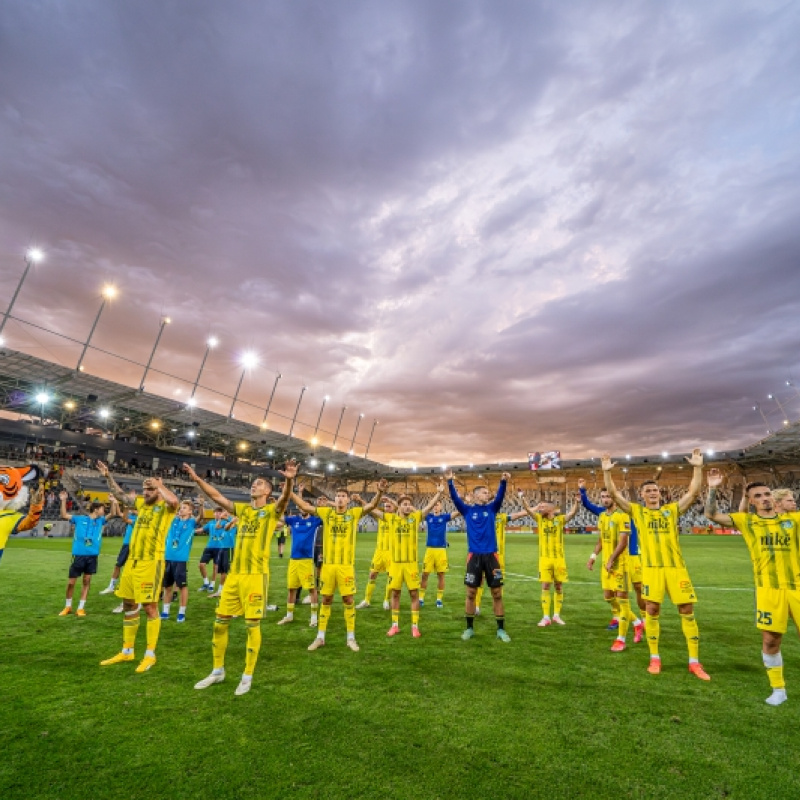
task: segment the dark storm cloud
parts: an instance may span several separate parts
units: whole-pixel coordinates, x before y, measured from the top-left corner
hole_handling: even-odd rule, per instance
[[[276,408],[290,415],[301,386],[309,385],[300,420],[313,425],[323,394],[331,394],[330,429],[341,405],[365,413],[364,439],[373,415],[382,420],[372,453],[386,460],[429,462],[522,458],[528,447],[560,446],[567,456],[613,449],[640,452],[684,447],[703,439],[720,448],[763,434],[752,400],[792,375],[797,343],[794,304],[798,283],[798,92],[800,20],[796,6],[777,3],[487,3],[110,3],[10,2],[0,9],[0,145],[2,149],[0,245],[8,283],[17,279],[23,249],[35,239],[49,252],[20,297],[19,314],[78,338],[87,334],[105,280],[118,283],[122,297],[102,318],[96,343],[144,362],[164,313],[174,318],[156,365],[186,380],[156,376],[154,388],[172,395],[193,381],[208,333],[224,340],[208,367],[208,383],[223,393],[235,389],[242,349],[258,350],[262,363],[243,388],[243,399],[263,406],[277,371],[284,373]],[[13,324],[7,330],[10,344],[70,364],[75,347]],[[89,368],[135,384],[139,369],[92,354]],[[200,402],[223,411],[225,398],[208,393]]]

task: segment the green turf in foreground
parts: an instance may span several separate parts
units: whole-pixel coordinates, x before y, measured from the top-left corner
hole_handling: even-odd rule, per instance
[[[357,613],[357,635],[363,651],[355,655],[345,648],[341,603],[335,602],[326,647],[316,654],[305,651],[314,634],[307,626],[308,606],[298,606],[297,621],[287,629],[274,625],[284,611],[286,562],[273,557],[271,599],[283,607],[263,621],[264,644],[251,693],[239,699],[232,696],[243,665],[245,633],[240,619],[232,625],[227,682],[199,693],[191,687],[211,670],[210,639],[214,601],[196,593],[198,545],[193,556],[189,621],[164,623],[155,669],[135,676],[133,663],[101,669],[97,662],[120,649],[122,620],[109,612],[118,600],[96,594],[107,582],[119,541],[107,542],[84,620],[59,618],[69,558],[67,542],[21,540],[10,544],[0,565],[0,672],[2,676],[0,798],[415,798],[792,798],[800,796],[800,650],[793,628],[784,646],[789,702],[774,710],[763,703],[770,690],[760,660],[760,638],[752,623],[752,578],[744,543],[737,537],[684,538],[683,547],[700,600],[701,659],[713,680],[707,685],[687,674],[685,645],[675,609],[666,603],[662,619],[663,675],[649,676],[644,642],[619,655],[607,652],[614,636],[604,629],[609,617],[594,576],[584,566],[594,539],[570,536],[566,549],[572,582],[566,586],[565,628],[539,629],[539,583],[517,576],[507,583],[508,646],[496,640],[489,607],[476,622],[477,636],[467,644],[459,639],[463,627],[462,536],[453,540],[445,610],[433,607],[434,591],[421,615],[422,640],[411,639],[407,598],[403,598],[402,635],[388,641],[381,577],[372,609]],[[536,575],[535,536],[510,535],[507,569],[518,576]],[[362,535],[358,553],[359,600],[375,536]],[[136,656],[145,650],[142,624]]]

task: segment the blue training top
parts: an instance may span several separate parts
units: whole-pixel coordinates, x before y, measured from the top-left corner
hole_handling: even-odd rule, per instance
[[[235,546],[236,537],[238,532],[238,527],[235,525],[228,530],[223,530],[223,534],[221,548],[233,549]]]
[[[71,521],[74,527],[72,550],[72,556],[97,556],[100,552],[103,525],[106,517],[102,516],[93,519],[87,515],[73,515]]]
[[[228,521],[222,520],[217,521],[216,520],[206,523],[203,529],[207,532],[209,539],[205,549],[217,549],[222,548],[226,532],[223,528]]]
[[[594,505],[589,499],[585,488],[580,488],[581,501],[584,507],[592,513],[599,517],[602,513],[607,513],[607,509],[602,506]],[[630,524],[630,533],[628,543],[628,551],[630,555],[639,555],[638,534],[635,524],[631,517]]]
[[[322,525],[322,520],[316,516],[305,518],[301,516],[286,516],[285,521],[290,528],[292,538],[291,559],[313,559],[315,541],[318,532]]]
[[[190,517],[186,520],[176,516],[173,520],[167,535],[165,554],[165,559],[170,561],[185,562],[189,560],[196,524],[194,517]]]
[[[450,513],[437,515],[429,514],[425,519],[427,530],[427,539],[426,546],[430,548],[444,548],[448,546],[446,537],[447,529],[447,523],[451,520],[453,515]]]
[[[468,505],[459,496],[451,479],[448,483],[451,498],[457,510],[463,515],[466,525],[468,549],[471,554],[483,554],[496,553],[498,549],[495,528],[496,516],[502,506],[506,489],[506,481],[501,479],[496,496],[491,503],[484,505]]]
[[[123,545],[129,545],[131,540],[133,530],[136,521],[137,515],[133,514],[128,514],[129,518],[132,520],[130,524],[127,525],[125,533],[123,539]]]

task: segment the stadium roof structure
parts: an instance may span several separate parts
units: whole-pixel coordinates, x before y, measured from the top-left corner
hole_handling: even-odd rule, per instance
[[[188,452],[192,447],[212,451],[231,458],[247,458],[254,463],[292,456],[305,463],[305,473],[312,459],[317,459],[320,474],[340,475],[355,479],[383,474],[390,468],[377,462],[301,439],[175,400],[156,395],[47,361],[3,346],[0,350],[0,410],[30,414],[33,418],[43,415],[45,424],[56,424],[62,427],[111,434],[115,436],[135,436],[137,440],[165,450],[173,449]],[[35,398],[43,390],[54,396],[44,407]],[[100,412],[104,407],[114,412],[104,420]]]
[[[735,460],[743,467],[771,468],[781,466],[800,465],[800,420],[785,425],[758,442],[742,449]]]

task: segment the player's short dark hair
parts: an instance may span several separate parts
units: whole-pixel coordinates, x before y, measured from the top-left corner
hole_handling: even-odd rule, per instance
[[[483,485],[479,485],[474,487],[469,491],[473,492],[484,489],[489,492],[488,486]]]
[[[273,481],[269,476],[262,474],[256,476],[255,480],[261,480],[268,484],[271,490],[274,489],[274,485]]]
[[[749,483],[745,487],[745,494],[749,494],[749,491],[754,488],[763,487],[768,489],[770,488],[767,484],[762,481],[754,481]]]
[[[658,485],[657,481],[653,479],[650,479],[645,481],[640,485],[640,489],[642,489],[647,486],[649,485],[653,485],[658,486]]]
[[[104,508],[104,504],[99,502],[92,502],[89,506],[89,513],[92,513],[97,510],[101,508]]]
[[[345,486],[341,486],[336,488],[334,494],[343,493],[347,495],[349,497],[351,493]]]
[[[398,505],[404,501],[407,500],[413,503],[413,500],[410,495],[404,494],[398,497],[397,503]]]

